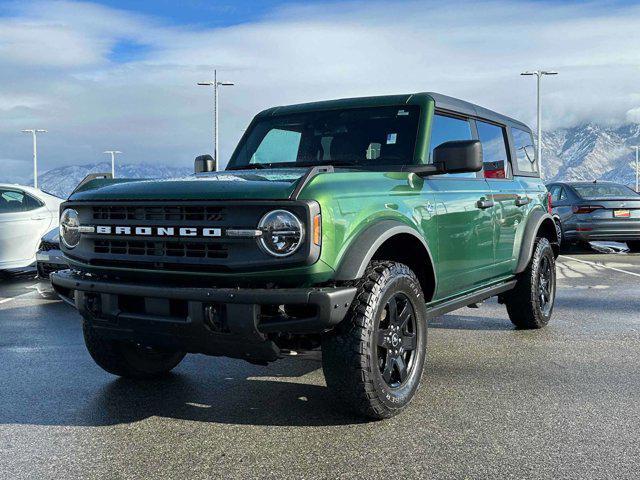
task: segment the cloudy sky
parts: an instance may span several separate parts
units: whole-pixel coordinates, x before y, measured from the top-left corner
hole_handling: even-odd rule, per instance
[[[554,2],[501,0],[472,2],[384,1],[325,2],[201,0],[109,1],[97,2],[0,2],[0,181],[26,179],[31,173],[31,141],[21,128],[48,128],[38,144],[42,171],[63,165],[91,163],[105,158],[102,150],[114,148],[124,151],[123,161],[189,166],[196,155],[211,151],[211,91],[194,83],[211,79],[213,65],[221,71],[220,78],[237,84],[222,91],[221,157],[224,164],[253,114],[268,106],[340,97],[423,91],[435,91],[467,99],[535,125],[535,79],[518,75],[523,70],[541,68],[558,70],[561,75],[544,80],[545,124],[548,128],[571,126],[588,120],[603,123],[640,122],[640,2]]]

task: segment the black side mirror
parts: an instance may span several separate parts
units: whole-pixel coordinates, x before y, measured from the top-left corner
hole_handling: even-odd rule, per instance
[[[194,163],[194,171],[196,174],[206,172],[211,172],[215,170],[215,162],[212,156],[208,154],[204,155],[196,156]]]
[[[460,141],[451,141],[443,143],[436,147],[433,152],[433,164],[441,173],[454,173],[477,172],[483,169],[483,159],[481,142],[478,140],[462,140]]]

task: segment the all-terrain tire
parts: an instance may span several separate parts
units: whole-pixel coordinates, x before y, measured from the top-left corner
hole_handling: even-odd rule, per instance
[[[566,240],[564,236],[564,233],[561,222],[559,218],[554,218],[554,222],[558,239],[558,243],[561,247],[566,241]]]
[[[639,253],[640,251],[640,241],[628,241],[627,243],[628,249],[629,247],[630,252],[637,253]]]
[[[322,343],[323,369],[327,385],[341,402],[351,410],[363,416],[374,419],[390,418],[407,407],[419,387],[425,361],[426,350],[427,321],[425,300],[419,281],[409,267],[399,263],[387,261],[372,261],[363,277],[355,283],[358,291],[345,319],[331,332],[325,335]]]
[[[515,288],[503,296],[507,309],[509,317],[513,324],[522,329],[534,329],[541,328],[548,324],[552,314],[555,299],[556,285],[555,256],[550,242],[545,238],[537,238],[532,257],[525,271],[519,274]]]
[[[178,365],[185,356],[185,352],[163,350],[149,347],[144,347],[135,343],[103,338],[96,334],[94,330],[84,322],[83,329],[85,344],[92,358],[101,368],[110,373],[121,377],[141,379],[156,378],[165,375]]]

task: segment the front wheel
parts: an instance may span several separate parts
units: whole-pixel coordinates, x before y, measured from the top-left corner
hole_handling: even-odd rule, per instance
[[[112,374],[124,377],[140,379],[155,378],[165,375],[178,365],[185,356],[184,352],[156,348],[128,342],[103,338],[97,335],[93,329],[85,323],[83,329],[85,344],[93,360],[103,369]]]
[[[503,296],[510,320],[519,328],[528,329],[534,329],[543,327],[548,324],[551,317],[554,305],[556,290],[555,256],[550,243],[546,238],[537,238],[531,260],[526,270],[519,275],[515,288]]]
[[[345,320],[332,332],[324,336],[322,346],[324,375],[328,386],[338,398],[354,411],[364,416],[375,419],[388,418],[397,414],[409,404],[418,388],[425,363],[427,324],[425,299],[416,275],[404,264],[386,261],[373,261],[357,285],[358,291]]]

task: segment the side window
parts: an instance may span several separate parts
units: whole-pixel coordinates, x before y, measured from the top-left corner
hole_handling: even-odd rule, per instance
[[[24,211],[27,211],[34,210],[43,206],[44,205],[42,202],[35,198],[27,194],[25,194],[23,202],[23,207]]]
[[[26,202],[27,196],[23,193],[19,191],[11,190],[0,190],[0,214],[5,213],[11,213],[22,212],[28,209],[26,207]]]
[[[549,193],[551,194],[552,204],[560,200],[561,196],[562,188],[558,185],[554,185],[549,188]]]
[[[499,126],[480,121],[476,121],[479,139],[481,141],[483,154],[483,168],[485,178],[498,178],[502,179],[511,177],[511,172],[509,166],[509,158],[507,152],[506,137],[504,128]]]
[[[516,155],[517,168],[519,172],[538,174],[539,170],[535,152],[533,139],[531,134],[517,128],[513,128],[511,129]]]
[[[567,195],[566,190],[564,187],[560,187],[559,197],[558,200],[561,201],[565,200],[567,199]]]
[[[302,134],[296,131],[280,129],[271,129],[264,137],[251,159],[250,163],[268,163],[291,162],[296,162]]]
[[[468,120],[438,114],[434,114],[431,131],[430,149],[429,156],[429,163],[433,163],[433,152],[435,148],[445,142],[457,140],[472,140],[471,126]],[[451,174],[446,176],[476,178],[476,174],[472,172],[468,173]]]

